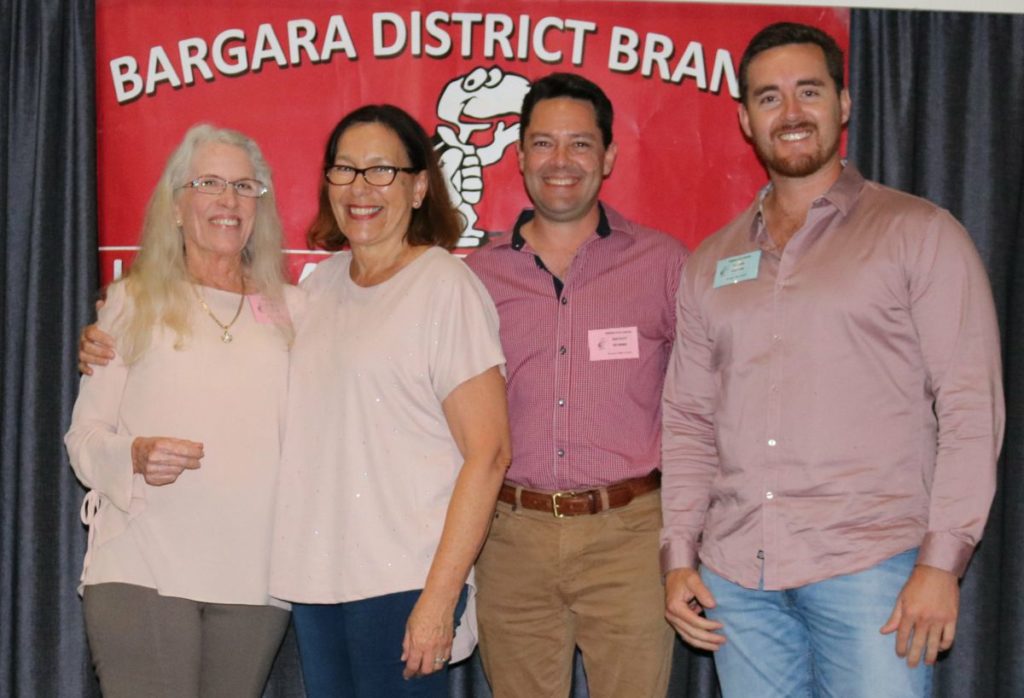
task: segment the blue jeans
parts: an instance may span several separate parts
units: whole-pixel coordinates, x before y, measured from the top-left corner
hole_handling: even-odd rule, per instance
[[[407,619],[422,591],[414,590],[338,604],[293,604],[293,616],[306,692],[308,698],[372,698],[387,697],[448,698],[448,667],[423,677],[406,680],[401,676],[406,663],[400,660]],[[456,626],[465,609],[467,592],[464,588],[455,612]]]
[[[869,569],[782,591],[749,590],[722,578],[704,566],[701,577],[717,601],[717,608],[707,610],[708,617],[722,623],[727,642],[715,653],[716,668],[725,698],[791,696],[851,698],[931,696],[931,668],[922,663],[912,670],[895,653],[895,634],[882,635],[879,631],[891,614],[898,595],[913,569],[918,550],[913,549],[884,561]]]

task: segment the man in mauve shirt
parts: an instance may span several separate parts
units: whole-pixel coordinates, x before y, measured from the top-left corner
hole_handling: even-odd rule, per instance
[[[492,527],[476,567],[480,645],[485,670],[497,698],[569,695],[575,647],[582,651],[591,697],[665,696],[674,638],[664,616],[664,589],[658,564],[661,391],[675,329],[674,299],[687,252],[679,241],[630,221],[597,198],[615,163],[611,103],[598,86],[579,76],[554,73],[534,83],[523,103],[518,160],[534,209],[523,211],[510,234],[466,259],[491,293],[500,314],[502,344],[506,356],[513,457]]]
[[[831,38],[813,27],[781,23],[762,30],[749,44],[740,63],[740,123],[772,180],[746,212],[703,243],[688,263],[679,290],[677,336],[666,380],[664,405],[662,570],[667,574],[667,617],[688,644],[714,652],[724,696],[930,696],[931,664],[953,643],[958,607],[958,582],[986,524],[1004,421],[997,323],[985,271],[967,234],[949,213],[921,199],[869,182],[838,156],[841,133],[850,113],[850,97],[843,85],[843,54]]]

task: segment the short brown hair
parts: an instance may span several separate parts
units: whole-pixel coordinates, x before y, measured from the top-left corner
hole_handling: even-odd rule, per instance
[[[828,73],[835,83],[836,91],[841,92],[844,87],[844,54],[834,39],[822,30],[809,25],[787,22],[780,22],[768,26],[759,31],[749,42],[741,58],[738,77],[741,101],[745,102],[748,96],[749,85],[748,80],[748,72],[751,61],[759,54],[770,49],[785,45],[796,44],[812,44],[818,46],[823,52]]]
[[[451,249],[455,247],[464,226],[463,219],[452,204],[438,158],[430,139],[420,124],[407,112],[394,105],[382,104],[362,106],[343,117],[335,127],[327,141],[323,163],[324,170],[334,164],[340,138],[351,126],[374,123],[380,124],[392,131],[400,140],[413,168],[427,173],[427,192],[419,208],[413,210],[409,227],[405,234],[405,241],[411,245],[428,245]],[[341,249],[347,244],[347,237],[339,227],[331,206],[328,194],[328,184],[324,176],[320,184],[318,213],[307,233],[308,247],[334,251]]]

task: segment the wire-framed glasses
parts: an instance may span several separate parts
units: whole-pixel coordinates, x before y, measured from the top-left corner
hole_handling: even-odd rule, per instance
[[[201,193],[212,195],[218,195],[224,192],[228,186],[232,187],[239,196],[251,198],[261,198],[268,190],[267,186],[259,180],[247,178],[233,181],[229,181],[215,175],[202,175],[184,184],[179,188],[191,188]]]

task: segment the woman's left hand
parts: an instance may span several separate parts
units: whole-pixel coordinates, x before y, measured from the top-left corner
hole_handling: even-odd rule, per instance
[[[454,613],[455,603],[447,604],[431,598],[424,590],[408,618],[403,644],[402,660],[407,663],[402,675],[406,679],[427,675],[444,668],[450,659],[454,630]]]

